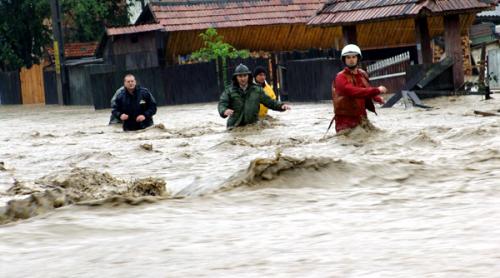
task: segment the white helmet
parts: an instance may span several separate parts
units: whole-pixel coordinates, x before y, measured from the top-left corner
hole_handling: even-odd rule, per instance
[[[344,47],[341,52],[341,57],[344,57],[348,55],[359,55],[361,59],[362,57],[361,49],[358,46],[353,44],[349,44]]]

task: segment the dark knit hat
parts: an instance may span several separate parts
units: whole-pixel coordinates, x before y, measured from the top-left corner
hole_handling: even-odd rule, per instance
[[[255,67],[253,75],[255,77],[261,73],[265,73],[267,76],[267,73],[264,67],[260,66],[256,66],[258,67]]]

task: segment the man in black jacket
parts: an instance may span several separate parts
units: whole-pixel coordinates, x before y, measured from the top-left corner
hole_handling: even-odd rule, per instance
[[[157,111],[155,99],[147,89],[136,85],[135,77],[131,74],[127,74],[124,78],[124,88],[118,95],[112,109],[113,115],[123,121],[123,130],[128,131],[143,129],[153,125],[153,116]]]

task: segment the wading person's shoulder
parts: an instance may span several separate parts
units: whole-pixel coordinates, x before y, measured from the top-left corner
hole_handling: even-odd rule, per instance
[[[121,90],[116,96],[115,102],[117,100],[118,100],[122,99],[126,97],[126,90]]]
[[[263,87],[260,86],[256,84],[251,84],[249,89],[253,92],[264,93]]]
[[[359,73],[360,75],[361,73],[361,77],[362,76],[366,79],[368,80],[369,78],[369,76],[367,72],[362,69],[359,68],[357,69]]]
[[[335,75],[335,80],[345,80],[347,79],[345,74],[345,70],[341,70],[343,71],[338,72],[336,76]]]
[[[238,88],[231,84],[231,85],[226,86],[224,91],[222,92],[230,96],[238,94]]]
[[[140,91],[142,93],[147,94],[151,94],[150,90],[148,88],[140,86],[139,88],[138,86],[138,91]]]

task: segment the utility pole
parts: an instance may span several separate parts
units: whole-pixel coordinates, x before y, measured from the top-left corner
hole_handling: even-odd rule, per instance
[[[55,61],[56,81],[58,104],[63,106],[64,102],[64,96],[65,86],[67,79],[65,70],[64,65],[64,43],[62,30],[61,17],[61,10],[59,0],[50,0],[51,5],[52,25],[54,40],[53,45]]]

